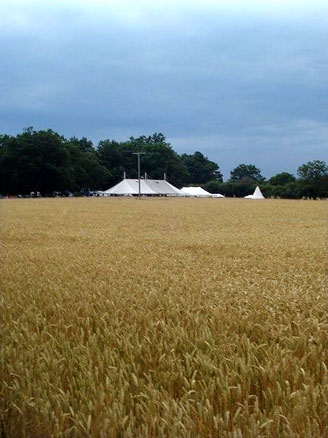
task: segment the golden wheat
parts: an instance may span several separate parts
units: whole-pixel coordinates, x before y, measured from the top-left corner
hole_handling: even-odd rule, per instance
[[[205,438],[312,438],[328,437],[327,304],[325,272],[327,209],[325,201],[262,201],[202,199],[67,199],[52,200],[1,200],[2,284],[1,413],[2,438],[98,437],[103,438],[158,438],[162,437]]]

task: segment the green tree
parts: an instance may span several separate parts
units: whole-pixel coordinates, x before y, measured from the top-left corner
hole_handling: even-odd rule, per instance
[[[156,133],[150,136],[141,136],[137,138],[131,137],[128,141],[120,143],[110,140],[99,141],[98,152],[101,164],[111,171],[111,185],[121,181],[124,170],[129,178],[137,178],[137,157],[132,154],[139,151],[144,153],[141,157],[141,171],[143,175],[146,171],[152,179],[162,179],[165,172],[169,181],[175,185],[183,185],[189,176],[187,169],[179,155],[173,150],[171,146],[166,140],[162,133]]]
[[[313,160],[306,163],[298,167],[297,172],[298,175],[300,179],[305,180],[312,180],[323,177],[328,176],[328,166],[326,162],[324,161],[317,160]]]
[[[110,173],[110,178],[108,184],[108,188],[119,182],[123,178],[123,174],[125,171],[128,178],[136,178],[137,176],[136,159],[132,152],[135,152],[134,147],[127,142],[122,142],[122,143],[112,140],[107,139],[99,142],[97,152],[101,165],[105,167]]]
[[[17,179],[15,167],[17,156],[18,155],[13,153],[12,146],[14,142],[14,137],[7,135],[1,135],[0,138],[0,194],[7,195],[11,194],[15,194]]]
[[[300,198],[300,186],[298,182],[299,181],[292,181],[282,186],[280,186],[280,189],[278,193],[279,197],[286,199],[296,199]]]
[[[188,182],[190,184],[199,184],[199,185],[208,183],[210,181],[215,181],[222,182],[223,178],[222,174],[217,163],[211,161],[200,152],[198,150],[193,154],[182,154],[182,159],[188,170],[190,176]]]
[[[210,193],[221,193],[225,188],[225,183],[218,181],[213,180],[201,185],[202,188]],[[223,192],[222,194],[224,194]]]
[[[108,188],[110,183],[111,175],[109,171],[106,167],[101,165],[97,152],[94,148],[92,142],[88,140],[84,137],[81,139],[74,137],[69,140],[68,144],[70,155],[70,164],[73,180],[71,187],[74,191],[79,191],[82,189],[88,189],[95,190]]]
[[[70,172],[70,155],[66,140],[57,133],[51,130],[35,131],[31,128],[26,128],[23,133],[13,137],[6,136],[2,138],[1,169],[1,192],[9,194],[26,194],[32,191],[46,192],[56,190],[60,191],[68,188],[72,182],[72,176]]]
[[[106,187],[110,177],[108,170],[100,164],[97,153],[93,147],[92,142],[85,138],[79,139],[73,137],[69,141],[57,133],[51,130],[35,131],[31,128],[27,128],[20,134],[15,137],[11,136],[0,136],[0,193],[7,194],[27,194],[32,191],[38,191],[44,194],[56,191],[78,191],[82,188],[98,189]]]
[[[283,172],[271,177],[268,181],[268,183],[274,186],[282,186],[295,181],[296,180],[295,176],[291,174],[286,172]]]
[[[156,133],[149,137],[142,136],[136,139],[131,136],[129,143],[130,147],[136,151],[140,151],[145,153],[141,157],[142,169],[142,173],[146,172],[152,179],[163,179],[164,173],[165,173],[169,181],[176,186],[183,186],[189,178],[188,170],[182,158],[177,154],[166,140],[163,134],[159,133]],[[134,158],[135,162],[136,164],[136,158]]]
[[[298,168],[297,173],[299,177],[300,196],[304,197],[317,198],[326,198],[328,195],[328,167],[326,161],[314,160],[306,163]]]
[[[261,171],[255,165],[251,164],[240,164],[230,172],[230,177],[229,181],[231,182],[235,182],[245,180],[249,180],[254,182],[254,181],[259,183],[264,181],[266,179],[261,175]]]

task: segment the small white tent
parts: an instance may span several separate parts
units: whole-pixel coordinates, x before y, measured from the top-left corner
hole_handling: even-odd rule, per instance
[[[252,195],[248,195],[243,198],[250,199],[265,199],[265,198],[262,193],[259,187],[257,186],[253,194]]]
[[[181,192],[186,196],[206,197],[210,197],[211,195],[211,194],[200,187],[182,187]]]
[[[213,194],[211,194],[211,197],[216,198],[224,198],[225,196],[221,194],[217,193]]]
[[[200,187],[183,187],[181,190],[181,192],[183,196],[192,197],[206,197],[223,198],[224,196],[220,194],[212,194],[206,191]]]

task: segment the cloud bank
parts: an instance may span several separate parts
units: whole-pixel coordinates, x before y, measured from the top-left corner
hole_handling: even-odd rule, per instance
[[[179,153],[198,150],[218,162],[227,178],[232,168],[243,162],[256,164],[267,177],[281,170],[295,173],[297,166],[311,159],[327,159],[327,122],[328,68],[327,62],[328,8],[323,2],[283,2],[235,1],[231,2],[199,1],[87,1],[4,1],[0,7],[1,66],[0,97],[1,132],[15,134],[28,125],[37,129],[52,128],[67,136],[86,136],[96,142],[103,138],[126,139],[131,136],[163,132]]]

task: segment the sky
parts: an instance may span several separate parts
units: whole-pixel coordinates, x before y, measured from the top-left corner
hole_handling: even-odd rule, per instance
[[[73,136],[90,138],[95,146],[103,139],[124,140],[161,131],[178,154],[199,151],[219,165],[225,179],[229,178],[230,171],[241,163],[257,165],[266,178],[283,171],[296,174],[297,167],[311,160],[328,160],[328,2],[324,0],[266,0],[165,0],[1,0],[0,5],[0,134],[15,135],[31,125],[37,130],[52,129],[68,138]]]

